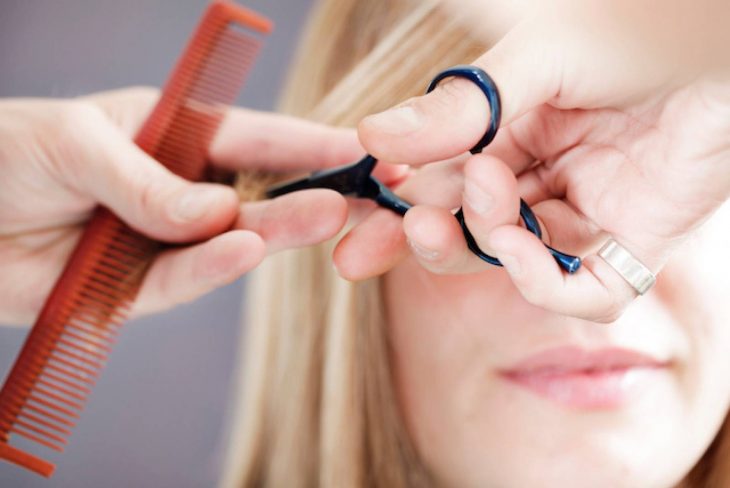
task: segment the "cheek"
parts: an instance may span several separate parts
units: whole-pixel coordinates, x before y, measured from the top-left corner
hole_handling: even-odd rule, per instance
[[[408,432],[421,457],[438,481],[457,486],[533,486],[553,480],[556,486],[657,486],[666,486],[692,468],[716,434],[730,404],[730,361],[726,360],[730,344],[730,304],[726,296],[730,286],[729,234],[726,229],[719,238],[698,240],[661,274],[661,285],[651,295],[639,300],[622,319],[610,327],[551,315],[525,303],[499,268],[476,275],[449,277],[431,275],[409,259],[384,278],[395,387]],[[567,339],[604,341],[657,354],[670,351],[679,366],[632,407],[616,412],[584,413],[561,409],[529,393],[507,386],[494,371],[522,354]],[[595,469],[576,473],[575,466],[590,465]]]
[[[520,297],[514,291],[505,274],[496,268],[477,275],[453,277],[431,275],[410,259],[385,276],[384,287],[388,312],[389,336],[392,347],[393,372],[399,404],[410,436],[427,465],[435,472],[447,472],[462,463],[458,453],[465,443],[462,433],[471,422],[478,422],[483,413],[479,408],[493,373],[495,354],[491,354],[498,344],[505,342],[505,329],[490,327],[489,323],[515,323],[515,318],[505,317],[504,310],[518,311],[522,309]]]

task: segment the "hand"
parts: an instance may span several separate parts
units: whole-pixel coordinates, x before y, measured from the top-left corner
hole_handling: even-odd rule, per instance
[[[105,205],[136,229],[156,239],[173,243],[199,243],[164,251],[152,265],[135,306],[135,314],[159,310],[196,297],[232,281],[257,265],[267,253],[324,241],[338,232],[347,219],[347,202],[335,192],[316,190],[286,196],[276,200],[240,205],[235,190],[222,185],[188,182],[167,171],[130,141],[158,97],[155,90],[130,89],[73,100],[0,100],[0,323],[29,323],[37,314],[76,243],[92,209],[99,204]],[[274,171],[306,171],[351,161],[363,152],[353,131],[327,128],[282,116],[232,109],[211,149],[210,159],[219,169],[230,170],[259,168]]]
[[[482,248],[502,259],[513,281],[528,301],[553,311],[595,321],[614,321],[635,296],[634,290],[602,260],[591,254],[611,234],[654,272],[660,271],[674,248],[730,196],[730,83],[697,78],[700,62],[683,72],[675,61],[686,59],[679,48],[676,59],[658,49],[666,34],[662,30],[645,43],[635,31],[627,31],[619,11],[585,10],[578,6],[572,11],[531,17],[517,24],[495,47],[474,63],[490,73],[502,91],[504,114],[502,131],[483,155],[453,160],[416,173],[400,191],[418,205],[410,211],[400,230],[385,211],[377,211],[342,240],[334,255],[339,270],[346,278],[359,279],[385,272],[406,254],[408,238],[421,264],[437,273],[462,273],[483,270],[487,266],[469,253],[450,209],[464,205],[467,224]],[[465,80],[452,80],[429,95],[411,100],[393,110],[365,119],[360,127],[361,140],[370,153],[386,161],[420,165],[461,155],[480,139],[487,125],[488,106],[481,92]],[[546,242],[562,250],[588,256],[583,269],[573,276],[563,275],[540,241],[517,225],[519,196],[532,205],[543,226]],[[640,14],[627,24],[639,25]],[[382,228],[391,232],[384,240]],[[671,52],[677,41],[666,46]]]

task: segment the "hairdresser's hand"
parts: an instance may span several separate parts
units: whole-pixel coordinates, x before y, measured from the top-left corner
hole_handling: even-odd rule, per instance
[[[547,14],[521,22],[475,64],[490,72],[501,90],[504,110],[503,128],[486,154],[470,158],[464,167],[465,187],[463,202],[453,200],[461,186],[416,173],[403,195],[418,203],[433,203],[433,192],[441,193],[442,206],[417,206],[405,217],[404,230],[423,266],[440,273],[461,273],[483,270],[487,266],[469,253],[450,209],[463,204],[467,223],[482,248],[503,260],[514,283],[528,301],[560,313],[598,321],[613,321],[636,295],[632,288],[594,253],[611,234],[654,272],[659,272],[674,248],[730,196],[730,83],[696,78],[700,71],[681,71],[674,61],[687,61],[681,49],[670,55],[677,42],[669,42],[668,52],[660,49],[664,31],[645,41],[647,33],[631,30],[636,16],[627,21],[617,12],[575,10],[570,21]],[[429,95],[411,100],[394,110],[364,120],[360,128],[361,141],[372,154],[387,161],[417,165],[453,157],[469,149],[485,132],[488,108],[482,93],[467,81],[454,80]],[[356,279],[384,272],[403,256],[407,241],[384,211],[377,211],[342,241],[334,256],[341,274]],[[563,274],[539,240],[517,225],[519,196],[531,203],[545,230],[545,240],[558,249],[587,256],[583,267],[574,277]],[[385,245],[373,246],[367,237],[375,229],[390,229]],[[451,175],[460,163],[440,164],[441,171]],[[375,247],[376,255],[362,254]]]
[[[36,315],[79,237],[85,220],[97,204],[106,205],[136,229],[162,241],[195,244],[164,251],[152,266],[139,297],[136,313],[158,310],[191,299],[230,282],[256,266],[266,254],[286,248],[309,245],[332,237],[344,224],[348,210],[344,198],[333,192],[322,190],[294,194],[270,201],[240,205],[235,190],[222,185],[189,183],[173,175],[136,147],[130,140],[158,97],[154,90],[132,89],[68,101],[8,99],[0,102],[0,323],[28,323]],[[211,159],[217,167],[226,170],[259,168],[268,170],[309,171],[327,165],[342,164],[362,154],[355,133],[323,127],[275,115],[233,109],[212,149]]]

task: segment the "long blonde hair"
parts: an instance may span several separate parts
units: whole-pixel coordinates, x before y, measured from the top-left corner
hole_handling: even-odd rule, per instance
[[[424,486],[428,481],[402,427],[392,387],[383,309],[378,279],[353,284],[338,278],[331,267],[331,245],[324,245],[313,248],[286,252],[268,259],[251,277],[247,292],[248,332],[243,341],[244,354],[243,373],[224,486],[323,487]],[[433,1],[403,0],[323,0],[314,9],[281,104],[283,111],[333,125],[354,126],[362,117],[420,93],[439,68],[471,59],[484,47],[468,37],[463,29],[444,15]],[[244,176],[242,186],[249,191],[254,183]]]
[[[242,338],[241,375],[223,487],[394,487],[429,486],[429,478],[405,432],[396,403],[389,366],[389,352],[379,280],[356,283],[345,282],[334,273],[331,263],[331,244],[287,252],[269,258],[249,279],[247,298],[247,334]],[[311,16],[280,107],[285,112],[338,126],[353,126],[367,114],[379,111],[422,92],[429,79],[443,67],[473,60],[488,47],[469,35],[468,29],[442,11],[435,0],[320,0]],[[687,487],[723,486],[724,474],[708,471],[709,461],[702,461],[688,479]],[[247,174],[240,179],[243,192],[249,194],[272,180],[266,175]],[[717,446],[709,452],[728,450]]]

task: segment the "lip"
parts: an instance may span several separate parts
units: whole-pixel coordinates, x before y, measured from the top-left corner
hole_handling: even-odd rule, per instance
[[[590,409],[608,409],[620,407],[636,396],[646,384],[669,366],[668,361],[661,361],[648,355],[633,350],[614,348],[587,350],[576,347],[561,347],[543,351],[524,360],[509,369],[500,371],[500,375],[510,382],[557,403],[571,408]]]

